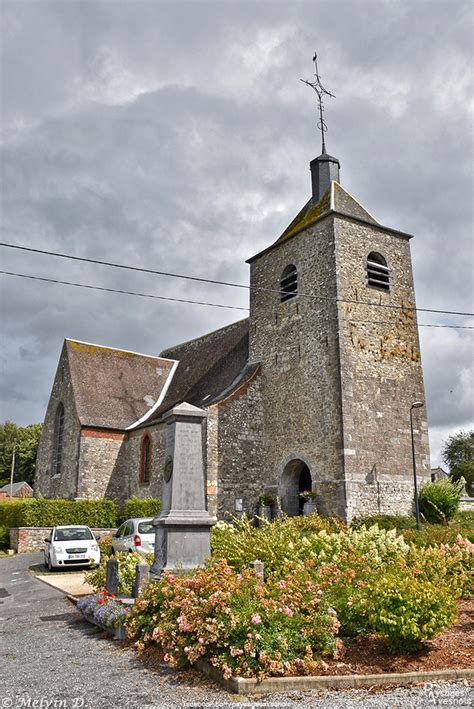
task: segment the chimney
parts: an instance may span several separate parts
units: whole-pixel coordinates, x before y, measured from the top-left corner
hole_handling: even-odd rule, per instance
[[[339,182],[339,175],[340,165],[339,160],[325,153],[319,156],[310,162],[312,186],[312,200],[314,204],[318,203],[330,186],[331,181]]]

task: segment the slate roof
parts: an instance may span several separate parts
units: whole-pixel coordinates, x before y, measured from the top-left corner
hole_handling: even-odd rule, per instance
[[[223,393],[231,391],[235,386],[253,374],[256,366],[247,367],[249,347],[248,343],[249,329],[248,319],[244,319],[198,338],[163,351],[162,356],[179,362],[171,384],[161,405],[148,421],[155,421],[166,411],[184,401],[196,406],[203,407],[220,398]]]
[[[76,405],[77,415],[82,425],[119,430],[124,430],[150,412],[164,391],[174,363],[161,357],[141,354],[67,339],[65,345]]]
[[[12,488],[12,495],[15,495],[23,486],[27,486],[31,491],[33,491],[30,485],[25,481],[23,481],[19,482],[13,483]],[[10,495],[10,484],[8,484],[0,488],[0,492],[6,492]]]
[[[361,220],[375,225],[380,226],[373,216],[348,193],[344,189],[339,183],[332,181],[330,186],[325,193],[319,202],[315,204],[310,198],[293,220],[273,244],[248,260],[249,263],[262,254],[265,253],[293,236],[302,229],[312,223],[332,213],[336,213]]]

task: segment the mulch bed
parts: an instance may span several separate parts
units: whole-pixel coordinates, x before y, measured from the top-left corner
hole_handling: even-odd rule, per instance
[[[472,669],[474,665],[474,599],[459,601],[457,624],[446,630],[432,640],[425,643],[423,649],[411,654],[394,655],[389,652],[385,641],[375,636],[362,636],[344,649],[338,660],[327,660],[321,667],[320,675],[375,674],[391,672],[403,672],[428,671],[446,669]]]
[[[459,601],[458,622],[454,626],[446,630],[434,639],[425,643],[422,649],[414,653],[402,655],[394,655],[389,652],[385,641],[379,637],[370,635],[361,637],[345,648],[338,659],[329,659],[321,661],[318,675],[358,675],[456,669],[472,669],[474,665],[474,599]],[[171,674],[173,670],[163,663],[163,654],[157,646],[151,646],[139,654],[141,660],[148,669],[162,672],[166,668]],[[199,683],[204,678],[194,670],[188,670],[180,673],[181,677]]]

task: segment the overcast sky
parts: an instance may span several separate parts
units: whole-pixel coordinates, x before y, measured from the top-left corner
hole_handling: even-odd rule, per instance
[[[411,243],[418,306],[472,312],[472,63],[473,1],[376,0],[279,2],[69,0],[57,2],[2,0],[1,125],[2,191],[1,214],[2,241],[94,258],[242,283],[248,283],[246,259],[275,240],[310,196],[309,161],[319,153],[314,96],[298,79],[312,77],[312,54],[317,47],[322,80],[338,98],[326,101],[327,149],[341,160],[341,182],[381,223],[416,235]],[[64,336],[151,354],[241,318],[245,313],[195,305],[184,305],[25,280],[0,275],[2,328],[2,418],[25,424],[42,421]],[[441,444],[450,433],[473,427],[473,330],[420,328],[433,464],[438,464]],[[2,270],[162,295],[247,307],[247,291],[111,269],[0,248]],[[474,318],[421,314],[418,322],[474,325]]]

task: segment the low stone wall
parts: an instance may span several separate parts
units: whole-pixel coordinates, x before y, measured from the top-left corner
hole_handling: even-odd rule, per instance
[[[9,528],[10,548],[19,553],[38,551],[43,551],[45,544],[44,540],[50,533],[53,527],[22,527],[18,528]],[[96,537],[115,534],[116,528],[101,528],[92,530]]]
[[[460,498],[459,510],[462,511],[474,511],[474,497],[465,496]]]

